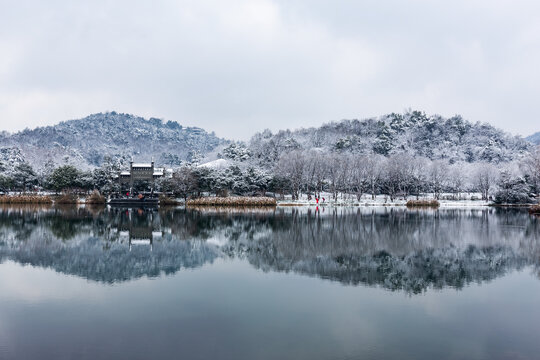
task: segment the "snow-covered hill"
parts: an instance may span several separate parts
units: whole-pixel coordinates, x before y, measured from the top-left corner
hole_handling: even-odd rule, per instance
[[[540,132],[536,132],[536,133],[527,137],[526,140],[529,141],[534,144],[539,145],[540,145]]]
[[[82,119],[65,121],[53,126],[41,127],[12,134],[5,132],[0,133],[0,171],[12,169],[22,162],[28,162],[37,170],[68,164],[74,165],[81,169],[89,169],[100,165],[107,155],[125,165],[132,156],[148,162],[152,157],[161,166],[176,167],[186,160],[201,163],[214,160],[218,157],[234,162],[261,166],[269,170],[282,153],[297,149],[325,152],[347,152],[361,154],[375,153],[385,155],[403,152],[432,159],[445,159],[451,162],[507,162],[522,158],[534,146],[528,141],[540,141],[540,134],[533,135],[526,140],[518,136],[513,136],[488,124],[472,123],[458,116],[447,118],[435,115],[429,116],[419,111],[412,111],[402,114],[391,114],[364,120],[345,120],[329,123],[317,128],[294,130],[282,130],[274,134],[268,130],[255,134],[247,145],[222,139],[199,128],[182,126],[176,122],[152,118],[146,119],[132,115],[113,112],[94,114]]]
[[[518,159],[530,150],[531,144],[519,136],[513,136],[485,123],[472,123],[459,116],[446,118],[436,115],[430,116],[418,111],[412,111],[402,114],[391,114],[363,120],[345,120],[329,123],[317,128],[302,129],[293,131],[285,130],[274,134],[268,130],[257,134],[251,139],[250,148],[252,155],[263,162],[274,161],[284,152],[294,149],[315,149],[325,152],[330,151],[358,153],[363,154],[376,153],[384,155],[403,152],[432,159],[446,159],[451,162],[465,161],[470,162],[480,161],[498,163]]]
[[[164,121],[154,118],[146,119],[132,115],[111,112],[94,114],[79,120],[65,121],[53,126],[41,127],[31,130],[27,129],[18,133],[10,134],[5,132],[0,134],[0,160],[7,168],[21,161],[28,161],[35,169],[40,169],[48,162],[56,165],[68,163],[81,168],[90,168],[99,166],[105,156],[109,156],[127,160],[133,156],[138,159],[149,160],[153,157],[159,164],[170,166],[179,165],[182,160],[188,160],[195,156],[204,156],[227,142],[204,130],[196,127],[184,127],[173,121]]]

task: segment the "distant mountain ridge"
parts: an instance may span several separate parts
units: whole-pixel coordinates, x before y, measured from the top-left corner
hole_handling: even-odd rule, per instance
[[[90,115],[82,119],[65,121],[53,126],[40,127],[11,134],[5,132],[0,134],[0,161],[7,167],[21,161],[26,161],[36,168],[41,168],[46,165],[72,164],[82,168],[92,168],[100,165],[106,155],[126,163],[133,155],[138,159],[148,161],[153,157],[157,163],[169,166],[175,166],[195,156],[206,155],[222,145],[229,142],[198,127],[185,127],[174,121],[165,121],[155,118],[145,119],[134,115],[111,112]]]
[[[438,115],[429,116],[419,111],[410,111],[403,114],[394,113],[375,118],[360,120],[343,120],[329,123],[317,128],[280,131],[274,134],[268,130],[257,134],[251,139],[250,150],[254,157],[262,162],[274,161],[284,152],[295,149],[304,150],[313,149],[324,152],[331,151],[364,154],[376,153],[386,156],[395,153],[405,152],[415,156],[422,156],[432,160],[443,159],[453,162],[476,162],[480,161],[496,163],[516,160],[528,153],[532,147],[530,143],[521,137],[509,134],[488,124],[470,122],[457,115],[448,119]]]
[[[255,134],[247,145],[220,138],[198,127],[185,127],[174,121],[166,121],[155,118],[148,119],[115,111],[90,115],[82,119],[65,121],[56,125],[24,130],[13,134],[5,132],[0,133],[0,171],[9,171],[22,162],[27,162],[38,170],[70,163],[82,169],[91,169],[100,165],[107,155],[125,166],[133,156],[138,161],[149,161],[153,158],[160,166],[177,167],[184,161],[199,159],[213,160],[219,157],[236,158],[270,169],[282,154],[292,150],[312,150],[320,152],[343,152],[359,154],[379,154],[387,156],[394,153],[405,152],[434,160],[443,159],[452,162],[507,162],[519,159],[529,153],[533,146],[531,142],[540,142],[540,132],[526,139],[506,133],[488,124],[470,122],[457,115],[450,118],[434,115],[429,116],[419,111],[410,111],[403,114],[390,114],[362,120],[344,120],[328,123],[318,127],[295,130],[283,130],[273,133],[269,130]]]
[[[540,145],[540,132],[536,132],[536,133],[525,138],[528,141],[536,145]]]

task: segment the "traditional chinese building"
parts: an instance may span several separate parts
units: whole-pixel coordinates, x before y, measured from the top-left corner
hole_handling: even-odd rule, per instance
[[[124,184],[129,184],[130,190],[133,186],[135,181],[146,181],[150,182],[153,189],[155,180],[164,176],[164,168],[155,168],[154,161],[147,163],[135,163],[131,160],[129,171],[121,171],[118,178],[121,185]]]

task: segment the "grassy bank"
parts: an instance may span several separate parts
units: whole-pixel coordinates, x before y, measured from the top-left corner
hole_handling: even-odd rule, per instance
[[[93,191],[91,195],[87,198],[86,199],[85,203],[88,204],[95,205],[99,205],[106,204],[106,199],[105,197],[101,195],[99,191],[95,190],[96,191]]]
[[[72,194],[67,193],[62,195],[61,195],[55,199],[55,204],[67,205],[70,204],[77,204],[80,202],[79,201],[78,197]]]
[[[179,202],[176,200],[163,195],[162,194],[159,198],[159,205],[162,206],[175,206],[179,205]]]
[[[439,201],[433,199],[431,200],[408,200],[406,204],[407,207],[433,207],[435,208],[440,206],[440,205]]]
[[[193,205],[188,208],[193,211],[198,211],[204,213],[227,214],[242,214],[246,213],[255,214],[270,214],[274,212],[275,208],[271,206],[245,206],[247,207],[239,206],[197,206]]]
[[[276,206],[277,203],[275,198],[267,197],[205,197],[203,198],[191,199],[187,201],[187,206],[226,206],[245,207],[249,207],[253,206],[257,207],[270,206]]]
[[[0,197],[0,204],[52,204],[53,202],[52,198],[48,196],[36,195],[5,195]]]

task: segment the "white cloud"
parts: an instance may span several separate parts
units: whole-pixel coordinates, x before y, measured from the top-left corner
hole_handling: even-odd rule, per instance
[[[462,114],[473,121],[488,121],[509,131],[525,134],[540,130],[533,115],[540,89],[538,17],[540,6],[531,1],[506,2],[474,1],[437,2],[420,0],[375,2],[305,0],[292,2],[276,0],[197,1],[193,0],[153,2],[123,1],[109,2],[102,0],[86,3],[55,1],[45,3],[36,1],[4,2],[0,1],[0,117],[2,129],[14,130],[48,124],[98,111],[113,110],[176,120],[183,124],[201,126],[222,136],[246,139],[255,131],[268,127],[273,129],[318,125],[323,122],[344,118],[362,118],[412,107],[444,115]]]

